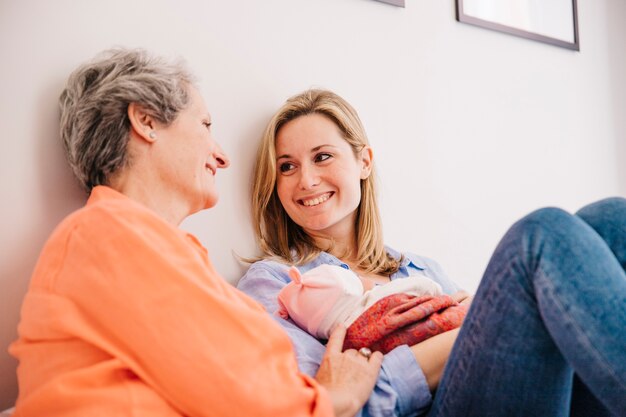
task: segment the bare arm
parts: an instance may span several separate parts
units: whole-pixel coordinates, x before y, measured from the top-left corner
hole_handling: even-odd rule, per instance
[[[411,349],[426,378],[430,391],[434,392],[438,385],[451,350],[458,335],[459,328],[437,335],[411,347]],[[459,291],[451,296],[462,305],[469,306],[473,298],[470,294],[464,291]]]
[[[448,358],[459,331],[458,328],[453,330],[439,334],[411,347],[411,349],[425,376],[430,390],[434,392],[438,385]]]

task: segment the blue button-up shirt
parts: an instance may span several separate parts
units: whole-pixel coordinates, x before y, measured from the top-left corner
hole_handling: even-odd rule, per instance
[[[427,410],[432,398],[423,372],[409,347],[403,344],[385,355],[377,383],[367,403],[358,415],[362,417],[416,416]],[[238,284],[238,288],[260,302],[281,326],[285,329],[292,341],[300,370],[311,376],[315,376],[321,362],[325,349],[323,342],[308,334],[289,319],[282,319],[275,313],[278,309],[278,292],[291,281],[288,273],[289,265],[271,260],[264,260],[252,264]],[[423,275],[439,283],[445,293],[451,294],[459,290],[457,285],[449,279],[438,264],[431,259],[404,252],[404,259],[398,271],[391,276],[391,280],[404,278],[413,275]],[[336,265],[349,269],[348,265],[329,253],[323,252],[314,260],[297,268],[303,273],[322,264]],[[388,254],[396,258],[400,258],[400,253],[387,247]]]

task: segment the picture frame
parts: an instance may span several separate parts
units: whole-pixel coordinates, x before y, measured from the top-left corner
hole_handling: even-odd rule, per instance
[[[396,6],[405,8],[405,0],[376,0],[378,1]]]
[[[546,43],[576,51],[580,50],[578,27],[577,0],[456,0],[456,15],[457,21]]]

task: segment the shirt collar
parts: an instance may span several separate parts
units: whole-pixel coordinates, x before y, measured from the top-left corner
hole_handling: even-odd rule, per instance
[[[116,190],[108,186],[99,185],[92,188],[89,197],[87,201],[87,205],[92,205],[101,201],[110,200],[130,200],[128,197]]]
[[[208,257],[208,252],[196,236],[179,228],[174,227],[168,223],[151,210],[111,187],[103,185],[98,185],[93,188],[87,201],[87,205],[93,205],[99,202],[110,200],[114,200],[125,201],[144,211],[151,213],[151,215],[168,225],[177,233],[181,234],[195,246],[199,250]]]
[[[348,265],[340,260],[335,256],[327,252],[320,252],[320,254],[317,258],[306,264],[299,267],[299,268],[303,273],[322,264],[327,264],[340,266],[346,269],[350,269]],[[411,275],[409,269],[413,268],[419,270],[423,270],[427,269],[426,265],[420,261],[406,255],[405,254],[400,266],[398,273],[392,275],[392,279],[398,274],[402,276],[407,276]],[[385,246],[385,250],[394,258],[399,259],[403,254],[395,249]]]
[[[420,270],[427,269],[425,264],[415,259],[412,259],[404,253],[404,257],[400,266],[405,268],[411,266]],[[388,246],[385,246],[386,251],[394,258],[399,259],[403,254]]]

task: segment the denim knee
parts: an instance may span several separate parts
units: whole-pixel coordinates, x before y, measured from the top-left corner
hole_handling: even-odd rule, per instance
[[[508,234],[508,242],[517,241],[522,253],[523,259],[525,263],[531,270],[535,268],[540,257],[547,253],[551,253],[555,246],[559,246],[564,241],[572,239],[576,239],[577,229],[577,223],[582,223],[578,220],[573,215],[562,209],[554,207],[546,207],[534,211],[524,217],[514,224]]]
[[[622,218],[626,217],[626,199],[621,197],[609,197],[590,204],[580,209],[576,214],[579,217],[592,226],[596,225],[598,222],[606,220],[608,218],[622,217]]]
[[[573,217],[570,213],[560,208],[554,207],[544,207],[536,210],[530,213],[516,223],[524,230],[541,230],[549,234],[557,230],[563,231],[563,226],[567,227],[568,224],[572,223]],[[556,225],[562,226],[557,228]]]
[[[577,217],[581,219],[591,227],[606,243],[622,266],[626,271],[626,199],[619,197],[612,197],[591,204],[583,208],[577,212]]]

